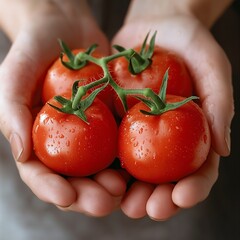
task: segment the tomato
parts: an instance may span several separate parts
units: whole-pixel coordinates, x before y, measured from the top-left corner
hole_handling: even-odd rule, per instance
[[[82,68],[78,70],[73,70],[68,68],[63,65],[59,57],[50,67],[47,72],[45,77],[43,86],[42,97],[43,103],[46,103],[48,100],[57,95],[62,95],[67,93],[71,93],[72,85],[76,80],[80,80],[79,86],[92,82],[99,79],[103,76],[103,71],[101,67],[91,62],[89,62]],[[112,98],[110,97],[111,93],[111,89],[112,88],[108,87],[100,93],[98,97],[111,108],[113,108]],[[92,54],[93,57],[98,58],[104,57],[101,53],[94,51]],[[84,52],[86,49],[76,49],[71,52],[76,55],[77,53]],[[63,58],[64,61],[67,61],[68,59],[66,55],[64,55]]]
[[[194,172],[203,164],[207,157],[210,147],[210,133],[208,124],[201,108],[195,102],[191,101],[178,108],[156,116],[143,114],[139,110],[149,110],[147,106],[141,102],[132,107],[126,114],[123,119],[119,128],[118,147],[118,154],[122,165],[131,175],[140,180],[156,184],[168,182],[175,182]],[[178,102],[185,98],[167,95],[166,103]]]
[[[47,104],[45,104],[37,116],[34,123],[32,132],[34,149],[36,156],[48,167],[58,173],[69,176],[87,176],[95,173],[105,168],[111,164],[116,156],[117,150],[117,126],[114,118],[111,112],[103,102],[96,98],[93,103],[85,112],[88,123],[86,123],[76,115],[63,113],[58,111]],[[57,107],[59,104],[53,98],[48,102]]]
[[[113,66],[112,75],[114,79],[118,85],[125,89],[135,89],[150,88],[158,94],[161,86],[164,74],[169,68],[168,84],[167,93],[169,94],[187,97],[191,96],[193,91],[193,85],[191,77],[187,68],[183,60],[178,56],[172,52],[159,47],[155,46],[152,58],[152,62],[150,66],[142,72],[136,75],[131,74],[128,70],[128,62],[125,57],[118,58],[113,62]],[[122,118],[125,114],[121,103],[119,99],[115,96],[114,102],[116,110]],[[129,96],[127,97],[128,107],[130,108],[139,101],[134,98]],[[140,46],[134,49],[139,53]]]

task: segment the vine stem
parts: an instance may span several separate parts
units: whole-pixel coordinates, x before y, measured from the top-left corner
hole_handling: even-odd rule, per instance
[[[76,94],[74,98],[73,97],[72,107],[74,110],[78,110],[77,109],[79,105],[79,103],[84,95],[86,95],[86,89],[82,87],[79,87]]]
[[[129,63],[128,68],[129,72],[134,75],[138,74],[145,70],[152,62],[151,58],[154,51],[154,47],[156,31],[151,39],[149,48],[146,48],[146,45],[148,34],[144,41],[140,52],[139,53],[132,49],[126,49],[120,46],[116,45],[113,46],[118,52],[112,55],[99,58],[95,58],[90,54],[96,49],[97,45],[95,44],[88,48],[85,52],[81,52],[75,55],[71,51],[65,43],[61,41],[60,42],[63,51],[70,61],[63,61],[63,55],[61,55],[61,60],[63,65],[70,69],[75,70],[83,68],[88,62],[92,62],[102,68],[103,72],[103,77],[97,80],[82,86],[78,86],[78,80],[73,84],[72,91],[72,96],[71,101],[60,96],[56,96],[57,100],[62,104],[63,108],[54,107],[60,111],[76,114],[87,123],[87,120],[84,112],[92,103],[97,95],[106,87],[110,85],[121,101],[125,111],[128,109],[127,102],[127,96],[130,95],[141,101],[149,107],[150,111],[140,110],[142,113],[150,115],[158,115],[168,111],[173,110],[198,97],[193,96],[176,103],[166,103],[166,94],[168,78],[168,69],[163,78],[162,85],[158,94],[154,92],[151,88],[135,89],[125,89],[118,85],[112,77],[108,67],[109,62],[117,58],[124,57],[128,60]],[[86,98],[82,99],[87,94],[89,90],[92,90]]]
[[[132,49],[128,49],[121,52],[105,57],[98,59],[94,57],[83,52],[76,55],[76,60],[79,61],[88,61],[93,63],[99,66],[103,69],[104,76],[100,79],[85,85],[79,87],[75,98],[73,103],[73,107],[76,107],[78,103],[87,92],[87,91],[91,89],[99,86],[108,82],[109,84],[114,90],[121,100],[125,110],[127,110],[127,104],[126,99],[127,95],[141,95],[147,98],[150,98],[155,103],[155,107],[158,108],[163,108],[165,107],[165,103],[158,97],[158,95],[153,92],[152,89],[148,88],[142,89],[125,89],[119,86],[113,79],[109,71],[107,64],[111,61],[117,58],[122,57],[131,58],[135,53],[136,52]]]

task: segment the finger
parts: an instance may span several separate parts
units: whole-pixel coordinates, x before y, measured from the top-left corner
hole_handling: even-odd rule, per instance
[[[147,202],[146,210],[149,217],[157,221],[162,220],[160,221],[166,220],[174,215],[179,211],[179,207],[175,205],[175,204],[172,199],[172,192],[174,188],[174,184],[164,184],[162,185],[158,185],[154,190]]]
[[[40,71],[41,67],[37,68],[34,60],[25,48],[25,50],[20,48],[19,44],[28,44],[22,42],[22,38],[20,41],[13,45],[7,56],[2,64],[0,68],[0,124],[1,130],[10,143],[12,148],[13,154],[16,160],[23,161],[30,157],[31,151],[31,135],[32,117],[29,109],[32,102],[31,100],[35,90],[37,78],[40,76]]]
[[[215,151],[224,157],[230,153],[230,127],[234,112],[233,93],[231,78],[231,66],[224,52],[208,32],[199,36],[189,51],[188,56],[194,56],[195,49],[198,49],[198,54],[191,60],[196,63],[189,65],[194,79],[196,92],[199,96],[202,104],[202,107],[207,117],[212,133],[212,145]],[[201,45],[205,41],[204,47]]]
[[[61,206],[68,206],[72,204],[76,199],[76,193],[74,189],[68,181],[59,175],[53,172],[42,164],[39,160],[30,160],[24,163],[17,163],[18,170],[22,179],[26,184],[39,199],[46,202]]]
[[[220,155],[225,156],[230,153],[230,126],[234,114],[233,93],[231,73],[231,66],[227,57],[223,50],[213,37],[209,31],[198,22],[195,20],[189,27],[187,32],[181,27],[177,33],[174,27],[172,29],[168,34],[170,36],[174,36],[170,42],[168,38],[158,38],[155,42],[174,51],[184,59],[189,69],[193,79],[196,93],[200,98],[203,110],[208,120],[212,135],[212,145],[215,151]],[[181,31],[186,32],[185,36],[181,36]],[[189,19],[185,19],[187,25]],[[177,24],[173,20],[172,25]]]
[[[119,174],[116,170],[110,169],[106,169],[94,175],[93,179],[99,184],[103,187],[113,196],[118,197],[124,195],[124,194],[126,190],[126,182],[120,173]]]
[[[144,217],[147,214],[146,209],[146,204],[154,189],[154,185],[138,181],[136,181],[130,188],[124,197],[121,204],[121,208],[124,213],[129,217],[135,219]]]
[[[219,157],[214,151],[211,151],[206,161],[200,169],[195,173],[183,179],[178,182],[173,190],[172,197],[174,203],[178,206],[182,208],[189,208],[206,199],[210,192],[212,187],[216,181],[218,177]]]
[[[32,118],[30,108],[40,100],[40,97],[36,95],[37,89],[40,94],[41,86],[40,81],[47,68],[54,58],[56,57],[60,50],[55,38],[50,38],[47,45],[46,42],[39,42],[39,39],[34,36],[24,33],[20,33],[14,43],[8,54],[4,60],[0,68],[0,129],[11,145],[14,158],[18,161],[23,162],[30,157],[31,151],[31,136]],[[104,36],[101,36],[101,41],[104,42]],[[73,45],[74,46],[78,45],[76,40]],[[42,54],[43,48],[47,54]],[[107,51],[105,46],[102,51]]]
[[[225,53],[207,29],[195,19],[187,17],[176,16],[170,19],[151,21],[142,23],[136,22],[122,28],[113,39],[113,43],[125,46],[126,48],[135,46],[141,44],[146,34],[142,29],[152,29],[157,30],[156,44],[170,50],[175,52],[184,59],[192,75],[197,95],[200,97],[203,109],[207,117],[212,133],[212,144],[215,151],[220,155],[225,156],[230,153],[230,126],[234,114],[233,93],[231,79],[231,67]],[[133,28],[135,36],[126,41],[126,36],[132,36]]]
[[[89,178],[73,178],[69,179],[69,181],[72,185],[77,193],[77,199],[72,205],[65,209],[66,210],[79,212],[88,215],[96,217],[100,217],[105,216],[109,214],[114,210],[121,200],[121,197],[114,197],[103,187],[100,184]]]

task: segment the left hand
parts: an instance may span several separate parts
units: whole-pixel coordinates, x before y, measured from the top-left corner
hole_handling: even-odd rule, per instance
[[[142,182],[136,181],[128,191],[123,199],[121,207],[124,213],[132,218],[139,218],[147,215],[151,218],[157,220],[164,220],[169,218],[178,212],[182,208],[189,208],[206,199],[218,176],[219,156],[221,155],[225,156],[229,154],[230,148],[230,125],[233,114],[233,99],[231,77],[231,69],[230,64],[224,52],[214,39],[207,28],[195,17],[182,14],[156,18],[158,17],[143,19],[128,19],[120,30],[113,39],[112,44],[122,45],[126,48],[131,48],[141,44],[148,31],[157,31],[156,45],[172,50],[184,59],[189,69],[192,76],[196,92],[200,98],[203,110],[208,120],[212,135],[212,148],[204,165],[198,171],[175,184],[164,184],[156,186]]]

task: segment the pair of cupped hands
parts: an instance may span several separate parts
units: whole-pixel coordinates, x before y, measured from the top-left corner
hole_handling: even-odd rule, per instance
[[[67,19],[59,14],[50,14],[40,18],[35,16],[34,20],[24,24],[12,35],[13,44],[0,67],[0,129],[11,145],[13,155],[21,178],[37,197],[42,200],[55,205],[62,210],[79,212],[87,215],[99,217],[107,215],[119,208],[130,218],[140,218],[147,215],[154,220],[165,220],[176,214],[180,209],[189,208],[206,199],[218,176],[219,157],[228,155],[230,150],[230,125],[233,113],[231,74],[231,68],[228,60],[224,52],[214,39],[208,29],[195,18],[190,16],[179,15],[167,18],[141,19],[126,21],[110,43],[93,19],[87,18],[80,22],[75,19]],[[100,51],[106,54],[111,54],[111,45],[117,44],[129,49],[141,43],[149,31],[157,31],[156,44],[173,51],[180,55],[186,63],[193,78],[196,93],[200,98],[202,106],[208,120],[212,136],[212,147],[205,163],[198,171],[174,184],[163,184],[157,185],[136,181],[127,189],[129,176],[122,171],[107,169],[100,172],[90,178],[65,178],[53,172],[45,166],[33,155],[31,134],[33,121],[33,113],[40,105],[41,88],[43,77],[51,63],[59,56],[60,50],[57,39],[61,37],[71,48],[88,47],[93,43],[98,43]]]

